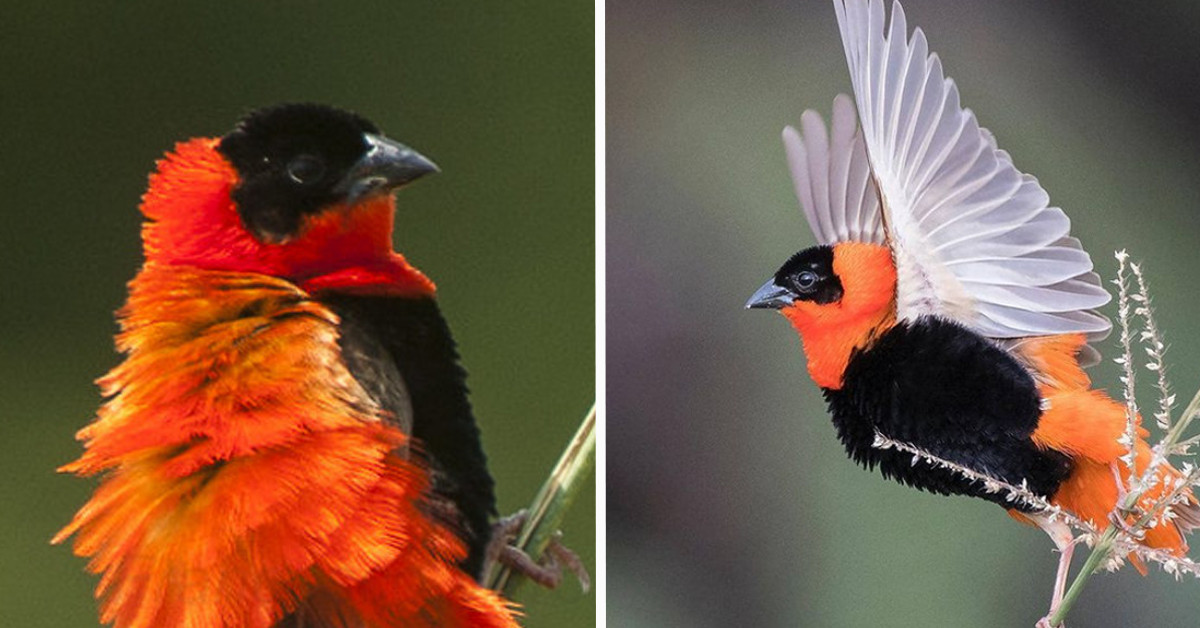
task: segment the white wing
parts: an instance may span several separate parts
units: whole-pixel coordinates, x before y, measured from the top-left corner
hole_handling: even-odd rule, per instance
[[[857,115],[852,100],[842,93],[833,101],[832,136],[827,135],[825,124],[815,111],[807,110],[801,116],[802,135],[790,126],[783,130],[783,139],[796,194],[811,228],[819,244],[828,245],[845,241],[855,241],[882,244],[886,242],[876,189],[872,179],[862,134],[857,131]]]
[[[1069,236],[1069,221],[1060,208],[1049,206],[1049,198],[1036,179],[1017,170],[1006,152],[998,149],[991,134],[979,126],[972,112],[961,107],[955,82],[944,77],[939,58],[929,53],[925,36],[919,27],[908,41],[905,15],[898,1],[893,3],[891,26],[886,28],[882,0],[834,0],[872,173],[883,203],[883,220],[898,271],[897,314],[903,320],[930,314],[951,318],[991,338],[1007,338],[1081,332],[1093,339],[1106,335],[1112,323],[1092,310],[1110,300],[1079,241]]]

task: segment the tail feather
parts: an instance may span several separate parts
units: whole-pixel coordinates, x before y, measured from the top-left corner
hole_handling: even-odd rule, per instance
[[[1190,533],[1194,530],[1200,527],[1200,503],[1193,495],[1185,503],[1174,506],[1171,510],[1175,516],[1174,522],[1177,527],[1185,533]]]

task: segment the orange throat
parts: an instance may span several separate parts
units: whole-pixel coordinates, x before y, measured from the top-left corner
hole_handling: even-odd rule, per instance
[[[890,252],[885,246],[847,241],[834,246],[834,272],[842,283],[843,297],[835,303],[819,304],[809,301],[799,301],[780,310],[801,336],[810,375],[819,387],[836,390],[841,388],[844,372],[854,351],[868,347],[877,336],[895,324],[895,294],[896,274]]]

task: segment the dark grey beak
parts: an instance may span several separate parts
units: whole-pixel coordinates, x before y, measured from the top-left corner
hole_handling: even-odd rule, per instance
[[[373,134],[364,134],[369,147],[367,153],[353,165],[347,175],[333,188],[334,192],[343,196],[349,205],[353,205],[367,197],[377,193],[388,192],[425,175],[440,171],[432,161],[405,145],[382,136]]]
[[[774,278],[771,278],[756,291],[745,305],[746,309],[780,309],[792,305],[796,297],[788,290],[776,285]]]

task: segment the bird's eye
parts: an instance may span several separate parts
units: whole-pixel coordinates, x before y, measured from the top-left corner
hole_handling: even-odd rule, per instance
[[[307,184],[315,182],[321,179],[325,173],[325,166],[322,160],[318,157],[310,154],[304,153],[293,158],[287,165],[287,174],[294,181],[301,184]]]
[[[809,292],[815,287],[818,282],[818,275],[814,272],[805,270],[807,271],[802,271],[794,276],[794,283],[797,289],[802,292]]]

